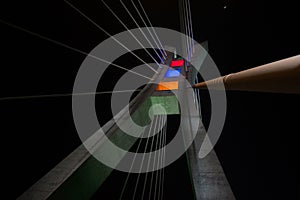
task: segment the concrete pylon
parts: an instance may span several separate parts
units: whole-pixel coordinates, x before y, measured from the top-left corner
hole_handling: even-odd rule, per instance
[[[226,90],[252,91],[265,92],[288,93],[300,93],[300,55],[296,56],[274,62],[253,68],[239,72],[230,74],[210,80],[196,84],[192,87],[202,89],[221,89],[222,83],[224,84]]]

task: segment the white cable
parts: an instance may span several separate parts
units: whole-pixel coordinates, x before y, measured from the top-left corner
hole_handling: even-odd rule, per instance
[[[40,38],[51,42],[55,44],[66,48],[72,50],[76,52],[87,56],[100,61],[116,67],[132,73],[138,75],[147,79],[152,80],[152,78],[145,76],[132,70],[129,70],[121,66],[110,62],[104,59],[100,58],[96,56],[85,52],[76,48],[72,47],[68,45],[52,39],[44,36],[37,33],[35,33],[26,29],[15,25],[4,21],[2,20],[0,20],[0,22],[14,28],[22,31]]]
[[[161,57],[157,52],[156,50],[145,34],[142,30],[139,25],[136,21],[133,16],[129,10],[123,2],[124,1],[120,0],[121,5],[122,5],[128,14],[134,22],[135,24],[138,28],[144,37],[150,45],[163,64],[164,64],[164,60]]]
[[[163,47],[161,46],[159,46],[159,45],[154,37],[145,21],[139,10],[135,4],[133,0],[131,0],[131,2],[133,5],[139,16],[147,29],[147,30],[151,36],[156,45],[156,46],[159,50],[165,60],[166,60],[166,58],[164,52],[162,52]],[[154,29],[152,26],[153,30],[154,30]]]
[[[161,67],[159,63],[156,60],[143,45],[132,32],[124,23],[115,13],[108,5],[104,0],[101,0],[102,2],[107,8],[114,16],[122,25],[130,34],[137,42],[147,53],[154,61],[159,67]],[[158,72],[151,67],[151,69],[157,73],[158,73]],[[149,65],[145,63],[147,66]]]
[[[144,8],[140,1],[141,0],[138,0],[139,4],[142,9],[143,12],[146,17],[147,20],[152,28],[153,31],[160,44],[161,48],[164,49],[164,48],[155,30],[153,27],[153,26]],[[165,49],[164,52],[165,56],[167,56],[166,51],[165,53]]]

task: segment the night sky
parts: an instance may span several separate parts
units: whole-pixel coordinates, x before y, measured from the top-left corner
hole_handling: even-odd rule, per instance
[[[221,137],[216,147],[216,151],[232,189],[237,199],[294,199],[299,187],[299,169],[296,164],[299,157],[298,153],[300,97],[295,94],[287,94],[244,92],[227,92],[228,108],[226,123]],[[250,68],[300,54],[299,7],[288,1],[244,0],[191,0],[193,26],[195,39],[199,42],[208,41],[210,54],[219,68],[222,75]],[[2,146],[6,164],[9,173],[8,184],[14,193],[9,196],[17,197],[80,144],[72,119],[71,97],[54,97],[47,98],[16,100],[0,100]],[[0,23],[1,65],[1,97],[71,93],[77,71],[85,58],[83,55]],[[46,1],[17,1],[1,2],[0,11],[0,19],[61,42],[88,53],[101,42],[109,37],[75,11],[63,1]],[[175,0],[141,0],[153,25],[176,30],[180,30],[178,4]],[[125,30],[99,0],[82,1],[70,1],[83,12],[112,35]],[[124,71],[115,69],[111,69],[102,81],[99,91],[110,90]],[[98,99],[97,110],[104,115],[101,124],[109,119],[109,111],[110,95],[101,95]],[[107,1],[130,29],[136,27],[118,1]],[[202,111],[205,125],[209,123],[209,100],[206,93],[202,91]],[[130,61],[126,67],[131,68],[139,62]]]

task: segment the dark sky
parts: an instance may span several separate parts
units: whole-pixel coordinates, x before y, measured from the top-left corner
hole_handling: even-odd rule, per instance
[[[199,42],[209,40],[210,53],[223,74],[248,68],[295,55],[299,52],[297,23],[299,18],[294,5],[287,1],[280,2],[255,0],[251,1],[191,0],[194,35]],[[15,83],[10,83],[10,90],[2,96],[24,95],[61,92],[70,92],[77,71],[85,56],[71,51],[16,30],[10,28],[5,25],[1,25],[3,55],[5,63],[10,63],[11,68],[5,67],[5,74],[14,76],[21,84]],[[107,37],[105,34],[62,1],[9,1],[1,4],[1,19],[62,42],[79,49],[88,52]],[[178,2],[169,0],[161,1],[142,1],[154,26],[169,28],[179,30]],[[109,12],[100,1],[90,0],[92,1],[70,1],[78,8],[111,34],[115,34],[125,30],[122,26]],[[106,1],[118,14],[129,28],[135,28],[135,26],[118,1]]]
[[[297,142],[299,131],[297,122],[299,111],[299,95],[228,92],[228,112],[224,132],[216,149],[229,180],[238,199],[274,199],[278,197],[292,197],[297,184],[296,173]],[[298,24],[299,24],[298,7],[292,1],[240,0],[191,0],[193,25],[195,39],[200,42],[208,40],[210,54],[223,74],[239,71],[299,54],[300,48]],[[2,132],[9,147],[15,149],[11,154],[8,163],[15,163],[13,183],[16,187],[16,196],[58,162],[80,143],[72,121],[71,97],[59,98],[0,101]],[[71,93],[76,74],[85,56],[0,23],[1,65],[1,74],[0,83],[2,97],[13,96],[66,93]],[[48,1],[14,1],[0,2],[0,19],[79,49],[88,52],[108,37],[64,2]],[[141,0],[154,26],[169,28],[179,30],[179,16],[177,0]],[[111,34],[115,34],[125,30],[109,12],[100,1],[93,0],[87,1],[70,1],[83,12]],[[108,2],[130,29],[136,27],[117,0]],[[100,101],[104,106],[109,100],[109,96],[102,96]],[[105,80],[108,88],[114,85],[114,79]],[[115,73],[120,75],[121,72],[111,70],[111,76]],[[107,113],[103,105],[102,113]],[[204,111],[208,117],[210,111]]]

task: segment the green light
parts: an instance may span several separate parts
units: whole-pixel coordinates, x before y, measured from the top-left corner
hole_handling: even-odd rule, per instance
[[[174,95],[170,96],[151,96],[150,99],[152,105],[156,104],[160,104],[165,110],[167,114],[178,114],[180,113],[179,110],[178,102],[176,96],[172,96]],[[160,109],[153,109],[153,114],[156,115],[160,115],[165,113]]]

